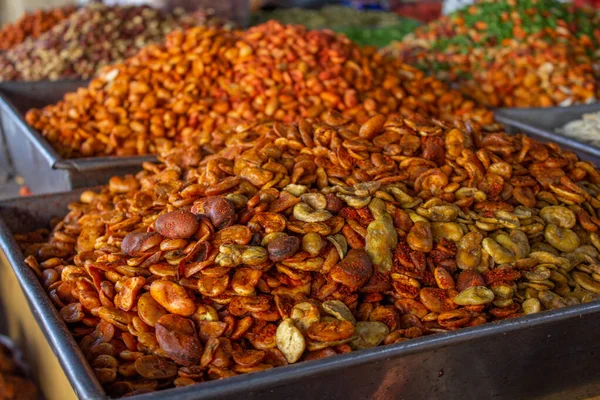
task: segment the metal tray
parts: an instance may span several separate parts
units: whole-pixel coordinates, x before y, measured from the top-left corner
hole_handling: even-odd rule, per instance
[[[533,138],[543,142],[552,142],[562,145],[560,146],[578,154],[581,159],[594,162],[598,165],[600,164],[600,148],[566,137],[556,133],[556,129],[560,128],[569,122],[582,118],[583,114],[596,112],[600,111],[600,103],[596,103],[585,105],[579,105],[567,107],[535,108],[500,108],[495,111],[495,119],[504,125],[508,133],[517,133],[522,132]]]
[[[62,99],[65,94],[85,85],[87,81],[60,81],[56,82],[9,82],[0,84],[0,127],[3,133],[4,141],[10,162],[12,174],[21,176],[34,194],[61,192],[83,187],[94,186],[107,183],[110,177],[116,175],[123,175],[140,171],[143,161],[156,161],[156,156],[114,157],[103,157],[68,159],[62,159],[46,139],[24,121],[24,116],[27,110],[52,104]],[[2,153],[2,144],[0,144],[0,158]]]
[[[397,344],[294,365],[181,388],[134,396],[136,400],[249,399],[404,399],[416,400],[425,399],[575,399],[589,397],[600,393],[600,376],[594,367],[597,363],[600,346],[597,333],[600,329],[600,302],[595,302],[407,341]],[[66,214],[68,203],[77,199],[81,190],[72,193],[37,196],[0,202],[0,249],[5,255],[29,301],[30,307],[79,398],[86,399],[107,399],[79,349],[31,269],[24,264],[22,254],[11,234],[47,226],[49,218]]]

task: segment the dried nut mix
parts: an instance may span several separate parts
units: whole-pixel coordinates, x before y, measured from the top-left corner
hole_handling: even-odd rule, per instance
[[[26,39],[30,37],[37,38],[43,33],[49,30],[66,18],[77,9],[72,6],[64,6],[66,7],[55,8],[44,10],[37,10],[31,13],[27,13],[15,22],[4,26],[0,31],[0,51],[5,51],[21,43]]]
[[[37,37],[33,36],[0,55],[0,81],[14,80],[29,81],[68,79],[89,79],[96,75],[97,71],[107,65],[121,61],[136,54],[140,48],[150,44],[163,41],[166,34],[178,28],[185,28],[214,21],[205,13],[184,14],[179,8],[170,13],[145,6],[116,6],[110,7],[96,2],[79,9],[58,23],[50,30]]]
[[[399,42],[393,43],[382,51],[387,54],[393,54],[408,63],[416,66],[445,82],[454,84],[465,94],[479,103],[492,107],[546,107],[555,105],[566,106],[576,103],[596,102],[600,96],[600,12],[557,0],[482,0],[417,29]]]
[[[285,122],[294,122],[300,117],[315,118],[332,108],[362,124],[377,113],[385,115],[414,111],[451,121],[458,116],[475,120],[486,126],[493,123],[492,113],[463,98],[458,92],[450,90],[444,84],[401,62],[377,55],[374,48],[362,49],[344,37],[329,31],[310,31],[300,26],[284,26],[274,21],[243,31],[231,31],[223,29],[199,27],[169,35],[164,45],[149,46],[125,63],[106,68],[88,87],[66,95],[63,102],[27,113],[27,122],[42,133],[64,158],[112,155],[124,156],[159,153],[161,148],[199,135],[201,144],[223,147],[226,137],[210,138],[215,126],[235,126],[240,122],[248,123],[268,119]],[[373,121],[370,131],[377,127],[377,121]]]
[[[599,235],[600,173],[590,164],[552,144],[541,144],[521,135],[482,132],[476,126],[457,123],[453,126],[414,117],[386,118],[376,114],[362,125],[332,114],[325,118],[336,122],[266,123],[246,131],[221,152],[180,166],[167,157],[159,164],[146,163],[138,175],[112,179],[99,193],[87,191],[54,228],[15,236],[26,257],[110,396],[197,383],[397,342],[422,336],[592,301],[600,295]]]

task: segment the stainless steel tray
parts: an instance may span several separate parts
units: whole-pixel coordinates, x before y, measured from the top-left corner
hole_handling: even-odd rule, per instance
[[[170,399],[177,400],[206,399],[234,400],[242,399],[376,399],[511,399],[578,399],[600,394],[600,375],[596,370],[600,345],[597,334],[600,329],[600,301],[587,304],[406,341],[401,343],[275,369],[181,388],[134,396],[138,400]],[[30,308],[46,336],[79,398],[86,399],[106,399],[105,395],[73,339],[32,271],[24,263],[22,254],[11,234],[46,226],[51,217],[65,215],[68,202],[76,200],[81,190],[71,193],[40,196],[0,202],[0,246],[15,273],[30,304]]]
[[[110,177],[116,175],[123,175],[140,171],[143,161],[156,161],[156,156],[114,157],[103,157],[68,159],[62,159],[46,139],[24,121],[24,116],[27,110],[55,103],[61,99],[65,94],[85,85],[87,81],[61,81],[57,82],[9,82],[0,84],[0,127],[4,135],[5,150],[0,142],[0,158],[7,160],[1,153],[7,153],[10,160],[11,174],[22,176],[33,193],[37,194],[67,191],[77,188],[93,186],[107,183]],[[7,168],[0,163],[0,168]]]
[[[581,159],[588,160],[600,165],[600,148],[566,137],[556,133],[556,129],[560,128],[569,122],[582,118],[583,114],[596,112],[600,111],[600,103],[563,107],[539,108],[500,108],[495,111],[495,119],[504,125],[508,133],[517,133],[522,132],[542,142],[554,142],[569,150],[576,152]]]

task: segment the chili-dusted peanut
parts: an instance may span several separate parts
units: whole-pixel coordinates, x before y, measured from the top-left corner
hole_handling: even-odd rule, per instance
[[[554,145],[537,143],[526,137],[498,132],[483,133],[477,126],[458,123],[451,127],[414,116],[388,118],[368,142],[361,135],[361,125],[334,112],[326,117],[329,123],[304,120],[296,124],[265,123],[244,128],[230,136],[228,148],[202,158],[198,146],[185,149],[198,155],[181,163],[179,146],[165,153],[163,163],[147,164],[139,174],[112,182],[97,193],[85,192],[61,222],[46,230],[16,235],[28,263],[44,283],[44,287],[110,395],[132,393],[139,384],[150,390],[217,379],[428,335],[592,301],[600,296],[599,238],[589,225],[600,226],[600,176],[594,167]],[[582,209],[590,219],[580,219]]]

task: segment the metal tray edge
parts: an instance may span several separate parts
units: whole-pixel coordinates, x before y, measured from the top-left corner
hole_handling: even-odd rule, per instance
[[[44,157],[48,161],[49,167],[53,168],[54,165],[60,158],[58,154],[50,144],[50,143],[43,138],[40,133],[30,127],[24,119],[18,112],[2,91],[0,86],[0,107],[4,113],[9,115],[12,114],[20,128],[25,134],[25,138],[33,144],[36,148]]]
[[[496,111],[494,117],[499,122],[504,125],[523,131],[523,133],[538,137],[556,143],[566,146],[591,156],[600,158],[600,148],[569,138],[545,129],[540,128],[524,122],[520,121],[509,115],[505,115],[502,111]]]
[[[68,332],[66,325],[62,322],[57,310],[52,304],[34,273],[24,262],[24,257],[15,240],[2,218],[0,218],[0,246],[12,268],[27,299],[32,312],[75,391],[80,398],[93,399],[102,399],[106,397],[91,368],[80,351],[74,339]],[[78,379],[78,375],[84,372],[88,379]]]
[[[0,84],[0,108],[6,113],[12,116],[26,136],[26,139],[30,141],[48,162],[50,167],[54,169],[85,171],[107,168],[136,166],[141,164],[146,161],[153,162],[157,161],[157,156],[153,155],[148,155],[124,157],[115,156],[63,159],[41,133],[34,129],[25,121],[24,116],[13,105],[8,95],[2,92],[2,84]]]

